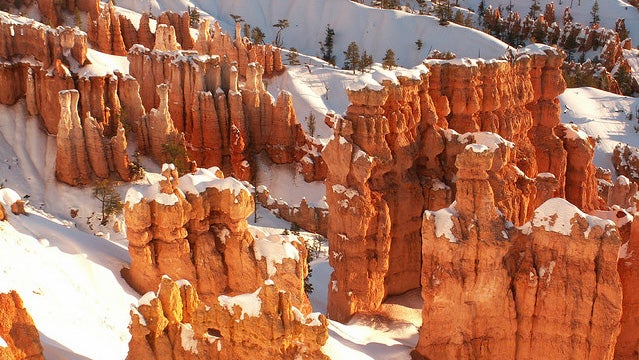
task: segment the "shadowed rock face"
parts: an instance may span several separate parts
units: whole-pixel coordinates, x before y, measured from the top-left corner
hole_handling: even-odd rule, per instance
[[[258,356],[270,359],[329,359],[320,351],[328,336],[326,317],[318,313],[304,315],[292,304],[290,294],[277,288],[273,283],[264,283],[255,291],[234,296],[222,296],[201,301],[195,288],[185,280],[175,281],[165,276],[161,280],[157,294],[149,293],[144,296],[137,307],[131,311],[132,322],[130,326],[131,338],[127,359],[138,360],[164,359],[168,356],[181,359],[246,359]]]
[[[564,54],[549,47],[532,46],[519,51],[510,61],[430,60],[422,67],[394,72],[376,71],[375,84],[362,77],[363,85],[347,90],[351,104],[345,117],[334,120],[334,135],[323,151],[323,158],[327,165],[327,201],[330,207],[328,235],[334,272],[329,285],[328,316],[344,322],[356,311],[375,310],[386,296],[401,293],[420,286],[422,258],[420,252],[422,240],[420,232],[423,210],[437,210],[449,206],[460,188],[456,159],[468,144],[483,144],[496,154],[485,179],[492,189],[493,204],[507,221],[519,226],[530,220],[536,206],[553,196],[564,196],[580,208],[588,210],[606,207],[598,195],[594,168],[588,160],[592,158],[592,142],[586,138],[575,139],[559,123],[560,116],[557,97],[566,87],[559,71]]]
[[[558,198],[550,199],[536,209],[531,220],[520,228],[512,228],[497,211],[492,200],[490,185],[486,179],[492,153],[487,149],[477,149],[469,145],[457,158],[458,174],[456,200],[452,206],[438,211],[425,213],[422,230],[423,238],[422,254],[424,261],[422,269],[423,325],[415,355],[427,358],[449,358],[457,356],[471,359],[510,358],[516,359],[555,358],[612,359],[620,326],[622,300],[620,279],[617,270],[617,257],[621,238],[613,222],[587,215],[565,200]]]
[[[6,346],[0,346],[0,358],[10,360],[43,360],[42,349],[38,332],[34,324],[33,320],[24,307],[22,300],[16,291],[12,291],[8,293],[0,293],[0,339],[2,339]]]

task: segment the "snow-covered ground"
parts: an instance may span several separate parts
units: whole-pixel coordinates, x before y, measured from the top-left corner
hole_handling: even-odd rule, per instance
[[[618,95],[592,88],[573,88],[567,90],[559,97],[562,108],[562,123],[575,123],[587,134],[597,140],[594,162],[596,166],[613,170],[611,156],[616,145],[620,143],[625,143],[639,148],[639,120],[637,116],[639,112],[639,99]]]

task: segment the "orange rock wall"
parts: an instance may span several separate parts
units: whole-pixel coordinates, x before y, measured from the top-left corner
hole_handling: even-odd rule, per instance
[[[421,212],[426,209],[436,210],[449,206],[457,192],[455,159],[468,143],[484,144],[499,153],[488,172],[495,204],[508,221],[520,225],[529,220],[537,203],[551,196],[564,196],[566,189],[578,188],[582,191],[567,198],[587,210],[606,206],[598,196],[594,167],[586,160],[593,157],[587,139],[575,145],[558,137],[560,116],[557,97],[565,88],[560,68],[564,55],[549,47],[532,46],[516,53],[511,61],[435,60],[426,61],[427,70],[419,68],[394,73],[397,79],[382,80],[380,84],[346,91],[351,103],[344,118],[336,120],[335,134],[322,153],[328,168],[327,199],[330,210],[328,232],[333,272],[329,289],[329,316],[345,322],[356,311],[375,310],[386,296],[401,293],[420,286]],[[546,173],[538,185],[536,179],[538,173]],[[567,171],[571,178],[566,182]]]

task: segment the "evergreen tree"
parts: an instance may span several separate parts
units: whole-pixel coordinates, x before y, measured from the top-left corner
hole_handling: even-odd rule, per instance
[[[359,49],[357,43],[353,41],[348,45],[347,50],[343,52],[345,56],[344,64],[343,69],[352,70],[354,75],[360,61],[360,56]]]
[[[256,27],[251,29],[250,34],[251,39],[254,44],[262,44],[264,43],[265,35],[263,31],[258,27]]]
[[[382,60],[382,64],[385,69],[392,69],[392,68],[397,66],[396,61],[395,54],[392,49],[387,49],[387,50],[383,59]]]
[[[298,59],[299,54],[296,48],[294,47],[292,47],[286,56],[289,65],[298,65],[300,64],[299,57]]]
[[[633,92],[632,82],[632,78],[630,70],[626,64],[621,64],[618,68],[614,75],[615,80],[616,80],[623,95],[632,96]]]
[[[478,6],[478,10],[477,12],[478,18],[478,22],[481,27],[482,19],[484,18],[485,12],[485,1],[483,0],[481,0]]]
[[[312,111],[311,111],[307,117],[306,116],[306,121],[308,134],[309,136],[314,137],[316,129],[316,118]]]
[[[106,225],[110,216],[121,213],[123,208],[123,204],[119,193],[115,189],[113,183],[108,179],[104,179],[97,182],[93,190],[93,196],[101,202],[101,212],[102,216],[101,225]]]
[[[533,0],[528,14],[529,17],[534,19],[537,18],[537,14],[541,9],[539,4],[539,0]]]
[[[279,19],[277,23],[273,25],[273,27],[278,28],[273,44],[278,47],[282,47],[283,43],[281,38],[281,34],[283,30],[289,27],[289,23],[287,19]]]
[[[452,20],[455,23],[460,25],[464,25],[464,23],[465,19],[463,13],[462,14],[461,10],[457,10]]]
[[[200,15],[199,10],[195,7],[191,8],[191,7],[187,7],[188,11],[190,27],[195,28],[199,27],[200,19]]]
[[[418,39],[415,43],[418,51],[420,51],[422,49],[423,45],[423,43],[421,39]]]
[[[595,0],[590,12],[592,19],[590,23],[591,26],[599,25],[600,22],[599,9],[598,1],[596,0]]]
[[[555,22],[555,13],[554,6],[551,5],[553,4],[546,4],[544,15],[544,18],[547,24],[549,25]]]
[[[325,34],[325,38],[324,42],[320,42],[320,50],[322,54],[322,59],[326,61],[335,67],[336,61],[336,57],[333,53],[335,31],[327,23]]]
[[[361,57],[357,67],[359,71],[363,72],[368,68],[372,66],[373,62],[373,56],[366,53],[368,52],[364,51]]]
[[[439,24],[442,25],[447,25],[452,18],[452,10],[450,7],[450,0],[446,0],[445,4],[441,3],[437,4],[436,7],[436,14],[439,19]]]

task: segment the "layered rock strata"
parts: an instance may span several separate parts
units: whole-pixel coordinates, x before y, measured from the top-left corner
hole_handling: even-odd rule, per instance
[[[38,331],[35,326],[33,320],[24,307],[23,302],[18,293],[13,290],[8,293],[0,293],[0,358],[8,360],[43,360],[43,349],[41,345]]]
[[[447,358],[459,356],[472,359],[493,358],[512,358],[517,359],[570,357],[592,359],[612,359],[616,340],[619,333],[622,303],[622,290],[617,267],[617,254],[622,240],[613,222],[585,214],[565,200],[557,198],[549,200],[536,209],[530,222],[514,229],[497,211],[486,171],[490,168],[493,154],[487,147],[469,144],[457,158],[458,175],[456,201],[451,207],[434,212],[425,212],[423,227],[422,270],[423,324],[415,355],[427,358]]]
[[[263,186],[258,186],[256,190],[257,201],[265,208],[272,211],[279,217],[289,222],[296,224],[301,228],[311,232],[326,236],[328,231],[328,208],[316,207],[309,206],[306,198],[302,198],[298,206],[291,206],[281,199],[277,200],[272,197],[268,189]]]
[[[318,313],[305,315],[293,305],[290,294],[277,288],[272,281],[264,282],[254,291],[233,296],[223,295],[205,300],[200,298],[194,286],[185,280],[174,281],[165,276],[161,280],[157,294],[151,292],[144,295],[137,307],[131,311],[132,322],[130,326],[131,338],[127,359],[139,360],[172,358],[187,359],[248,359],[257,355],[270,359],[329,359],[320,350],[328,337],[326,317]]]

